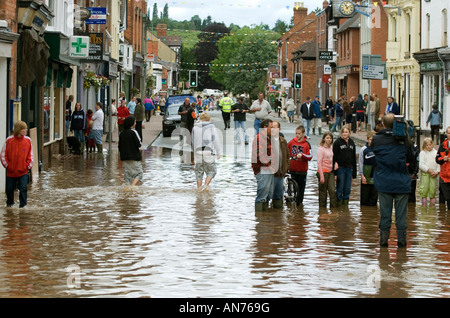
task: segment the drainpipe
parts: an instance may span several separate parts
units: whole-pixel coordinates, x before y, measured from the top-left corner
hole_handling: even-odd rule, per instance
[[[446,82],[447,75],[445,63],[439,51],[440,50],[437,50],[437,54],[439,59],[442,63],[443,67],[443,83],[440,84],[442,84]],[[441,85],[441,94],[442,92],[441,105],[443,106],[443,99],[445,95],[445,91],[444,90],[445,85]],[[441,131],[440,136],[440,141],[442,142],[445,137],[446,137]],[[443,123],[442,127],[447,127],[445,126],[444,125],[444,121]],[[441,107],[442,110],[444,108],[442,107]],[[444,118],[442,119],[444,120]]]

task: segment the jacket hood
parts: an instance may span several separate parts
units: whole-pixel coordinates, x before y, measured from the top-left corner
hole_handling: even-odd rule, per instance
[[[133,125],[135,122],[135,118],[132,116],[130,116],[126,118],[123,123],[124,127],[124,129],[130,129]]]

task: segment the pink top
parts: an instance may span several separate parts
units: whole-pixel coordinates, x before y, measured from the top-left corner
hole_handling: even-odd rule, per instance
[[[333,167],[333,152],[332,147],[319,146],[318,150],[318,154],[317,165],[319,174],[322,179],[323,177],[323,173],[326,172],[331,172]]]

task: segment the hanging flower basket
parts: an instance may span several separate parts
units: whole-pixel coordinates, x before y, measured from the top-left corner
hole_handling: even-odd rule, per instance
[[[95,74],[94,72],[87,72],[85,77],[84,78],[84,83],[83,85],[84,89],[88,89],[92,87],[96,88],[97,89],[104,87],[109,86],[110,82],[111,81],[102,75]]]

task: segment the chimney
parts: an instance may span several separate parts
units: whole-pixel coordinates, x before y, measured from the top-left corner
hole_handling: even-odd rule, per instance
[[[304,3],[302,2],[295,2],[294,9],[294,25],[297,25],[303,22],[303,21],[307,16],[307,8],[304,7]]]
[[[156,26],[157,32],[157,37],[163,37],[167,36],[167,25],[165,24],[159,24]]]
[[[326,0],[324,0],[323,3],[323,9],[326,9],[329,5],[328,1]]]

